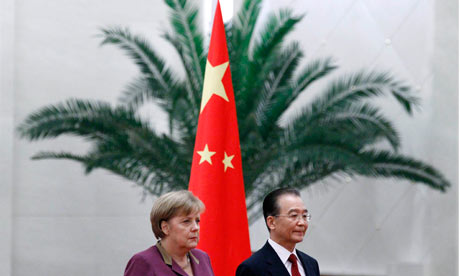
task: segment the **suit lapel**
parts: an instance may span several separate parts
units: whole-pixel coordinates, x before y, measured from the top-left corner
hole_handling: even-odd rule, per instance
[[[307,261],[300,252],[296,249],[296,251],[297,255],[300,260],[305,272],[306,276],[309,276],[309,272],[314,271],[313,266],[312,268],[309,262],[307,262]]]
[[[173,259],[172,266],[172,270],[180,275],[186,276],[188,275]]]
[[[266,268],[266,275],[281,276],[290,276],[290,275],[285,266],[281,261],[281,260],[275,251],[270,245],[267,241],[266,243],[262,249],[262,250],[267,267]]]

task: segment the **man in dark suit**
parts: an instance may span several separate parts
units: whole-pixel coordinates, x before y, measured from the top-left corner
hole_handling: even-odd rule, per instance
[[[239,265],[236,272],[236,276],[263,276],[267,275],[280,276],[320,276],[318,263],[315,259],[300,251],[295,249],[296,244],[302,241],[308,227],[308,223],[311,217],[304,205],[299,193],[296,189],[286,188],[282,188],[271,192],[266,196],[263,202],[263,212],[266,224],[269,231],[270,237],[264,246],[250,257]]]

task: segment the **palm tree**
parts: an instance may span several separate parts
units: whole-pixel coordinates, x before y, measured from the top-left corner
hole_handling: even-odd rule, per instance
[[[301,189],[308,187],[327,177],[342,175],[359,175],[371,177],[395,177],[427,185],[436,190],[445,191],[450,184],[439,171],[429,165],[398,153],[400,142],[398,132],[377,106],[371,104],[372,98],[388,94],[410,115],[418,101],[411,88],[387,72],[363,71],[338,77],[329,83],[319,96],[303,105],[301,112],[282,121],[281,119],[291,104],[315,82],[319,81],[338,67],[331,58],[311,60],[302,68],[298,68],[303,54],[297,42],[285,43],[285,38],[302,18],[287,10],[272,13],[259,33],[255,33],[255,25],[259,15],[261,0],[245,0],[236,18],[226,26],[230,59],[237,109],[248,212],[251,224],[258,218],[261,199],[268,190],[287,185]],[[147,194],[158,195],[171,190],[187,188],[198,118],[206,57],[203,34],[199,30],[197,20],[198,10],[185,0],[164,0],[171,9],[171,31],[164,33],[163,38],[172,44],[179,55],[186,73],[185,78],[180,78],[142,37],[120,27],[110,27],[101,30],[102,44],[118,45],[139,67],[140,75],[127,85],[117,107],[105,102],[76,99],[44,107],[29,115],[18,128],[20,135],[30,140],[48,139],[67,134],[83,137],[92,143],[92,147],[84,156],[68,152],[39,152],[32,159],[69,159],[83,163],[87,174],[96,168],[103,168],[139,184]],[[169,126],[168,133],[159,134],[148,120],[141,119],[138,113],[140,106],[152,101],[167,113]],[[377,149],[376,144],[385,141],[388,149]]]

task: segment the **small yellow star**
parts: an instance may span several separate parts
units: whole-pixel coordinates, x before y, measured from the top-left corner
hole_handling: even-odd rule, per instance
[[[234,168],[232,162],[231,164],[231,160],[235,157],[233,156],[235,155],[227,156],[226,152],[224,152],[224,156],[225,156],[222,162],[223,162],[224,166],[224,171],[225,173],[228,167],[233,168]]]
[[[211,156],[212,156],[217,152],[213,152],[209,151],[208,146],[206,143],[204,150],[202,151],[197,151],[197,153],[201,156],[199,164],[203,163],[205,161],[212,165]]]
[[[207,61],[204,80],[202,97],[200,113],[201,113],[213,94],[217,95],[221,97],[226,101],[229,101],[223,84],[222,79],[226,71],[229,64],[228,61],[219,65],[215,66],[215,67],[211,65],[208,59]]]

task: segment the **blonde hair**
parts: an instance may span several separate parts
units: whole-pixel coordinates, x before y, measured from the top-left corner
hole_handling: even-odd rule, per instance
[[[204,211],[205,207],[202,201],[196,197],[189,191],[185,190],[175,191],[167,193],[161,196],[154,202],[150,215],[150,220],[153,232],[156,238],[159,239],[163,238],[165,235],[161,229],[161,221],[167,221],[173,217],[179,215],[188,215],[192,213]]]

